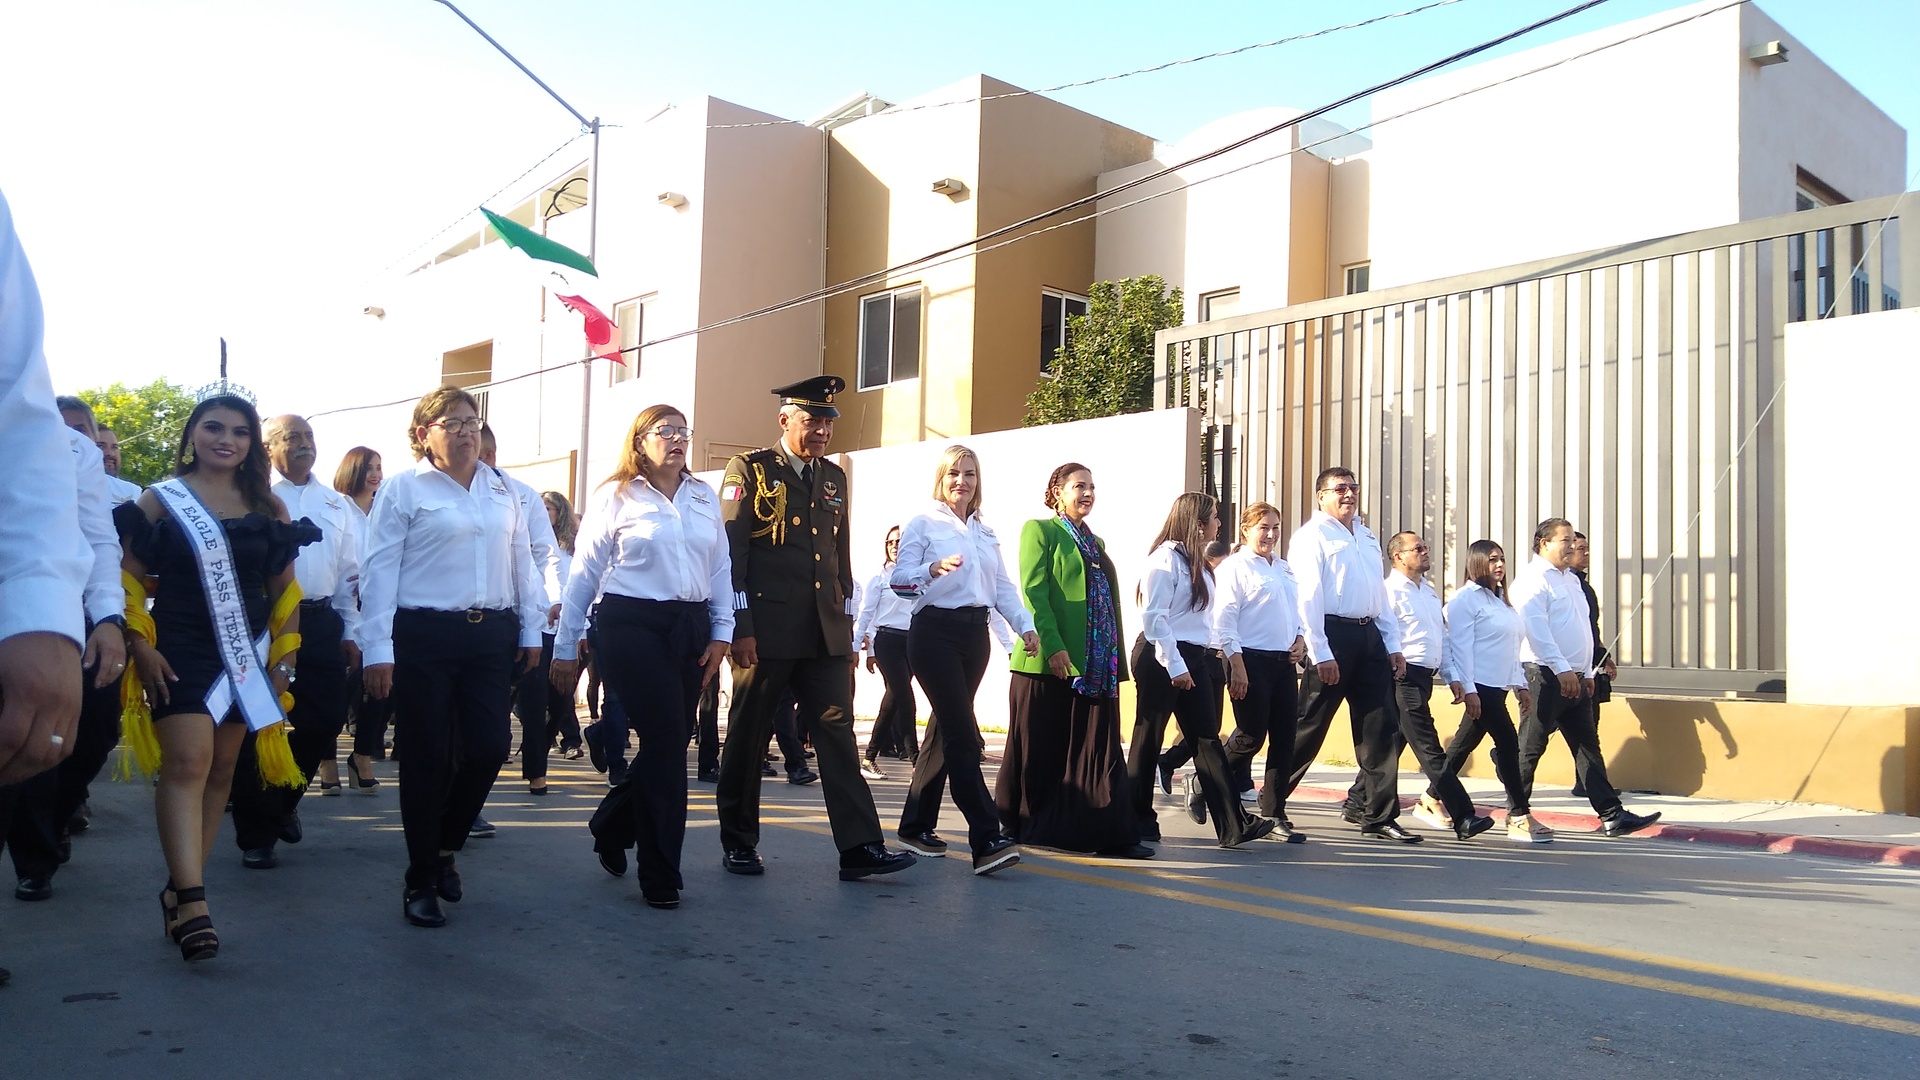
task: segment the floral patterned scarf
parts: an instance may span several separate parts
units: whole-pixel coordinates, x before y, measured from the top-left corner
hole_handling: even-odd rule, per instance
[[[1118,623],[1112,586],[1103,554],[1090,530],[1075,524],[1062,515],[1056,518],[1073,538],[1085,562],[1087,587],[1086,604],[1087,632],[1084,673],[1071,681],[1072,690],[1087,697],[1109,699],[1117,696],[1119,662]]]

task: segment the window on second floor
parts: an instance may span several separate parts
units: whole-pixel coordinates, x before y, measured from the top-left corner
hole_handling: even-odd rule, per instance
[[[616,305],[613,315],[617,330],[617,340],[622,352],[623,363],[610,364],[609,385],[622,383],[636,379],[640,371],[641,355],[637,347],[644,338],[646,309],[652,297],[646,297],[629,301]]]
[[[916,284],[860,298],[858,389],[865,390],[920,376],[923,291],[921,285]]]
[[[1199,302],[1199,321],[1205,322],[1228,318],[1239,314],[1241,296],[1239,288],[1235,288],[1201,295]]]
[[[1345,268],[1345,295],[1351,295],[1369,291],[1370,285],[1370,262],[1363,262],[1351,265]]]
[[[1069,339],[1069,320],[1076,316],[1085,316],[1090,308],[1087,297],[1043,288],[1041,304],[1040,349],[1040,372],[1048,374],[1059,350],[1065,347]]]

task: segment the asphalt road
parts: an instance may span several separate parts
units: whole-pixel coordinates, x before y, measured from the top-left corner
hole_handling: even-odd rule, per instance
[[[555,797],[529,799],[511,765],[487,810],[499,837],[470,843],[461,860],[467,895],[441,931],[408,927],[399,912],[403,859],[391,765],[377,797],[307,798],[304,840],[272,872],[244,871],[227,832],[208,875],[222,955],[190,969],[160,935],[153,896],[164,876],[144,789],[96,784],[94,822],[44,904],[0,899],[0,962],[15,972],[0,994],[0,1077],[766,1076],[1169,1077],[1909,1077],[1920,1075],[1920,893],[1916,871],[1644,840],[1567,836],[1545,848],[1437,836],[1414,848],[1363,841],[1330,814],[1304,808],[1294,816],[1312,842],[1224,852],[1169,806],[1160,814],[1169,837],[1152,863],[1113,863],[1033,850],[1019,868],[975,880],[962,857],[927,861],[894,877],[840,884],[818,790],[767,780],[764,878],[731,878],[721,871],[710,787],[696,784],[682,908],[665,913],[644,907],[632,878],[614,881],[593,860],[584,823],[604,787],[578,764],[557,762]],[[905,789],[904,778],[874,785],[889,825]],[[949,840],[965,838],[957,811],[948,807]]]

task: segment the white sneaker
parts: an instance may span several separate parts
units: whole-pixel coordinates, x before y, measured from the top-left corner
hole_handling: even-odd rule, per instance
[[[1529,814],[1509,815],[1507,822],[1507,835],[1510,840],[1529,843],[1548,843],[1553,841],[1555,835],[1551,829],[1533,819]]]
[[[1411,814],[1415,819],[1437,830],[1451,830],[1453,826],[1451,818],[1441,806],[1429,795],[1423,794]]]
[[[871,780],[884,780],[888,778],[886,773],[882,771],[874,760],[862,758],[861,775],[865,778]]]

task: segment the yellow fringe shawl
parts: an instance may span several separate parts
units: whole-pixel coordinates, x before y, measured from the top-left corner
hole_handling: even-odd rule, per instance
[[[161,765],[161,749],[154,730],[153,719],[144,684],[136,674],[122,683],[122,751],[114,775],[123,782],[153,776]],[[306,786],[308,780],[294,761],[287,736],[289,726],[283,721],[256,732],[256,757],[261,781],[268,786],[298,789]],[[269,668],[299,648],[302,635],[280,633],[303,596],[297,583],[293,583],[279,596],[268,619],[272,637],[267,664]],[[128,632],[144,638],[150,645],[156,643],[156,626],[147,609],[148,594],[144,582],[123,571],[122,580],[127,599],[125,615]],[[283,710],[291,709],[293,702],[290,692],[278,696]]]

